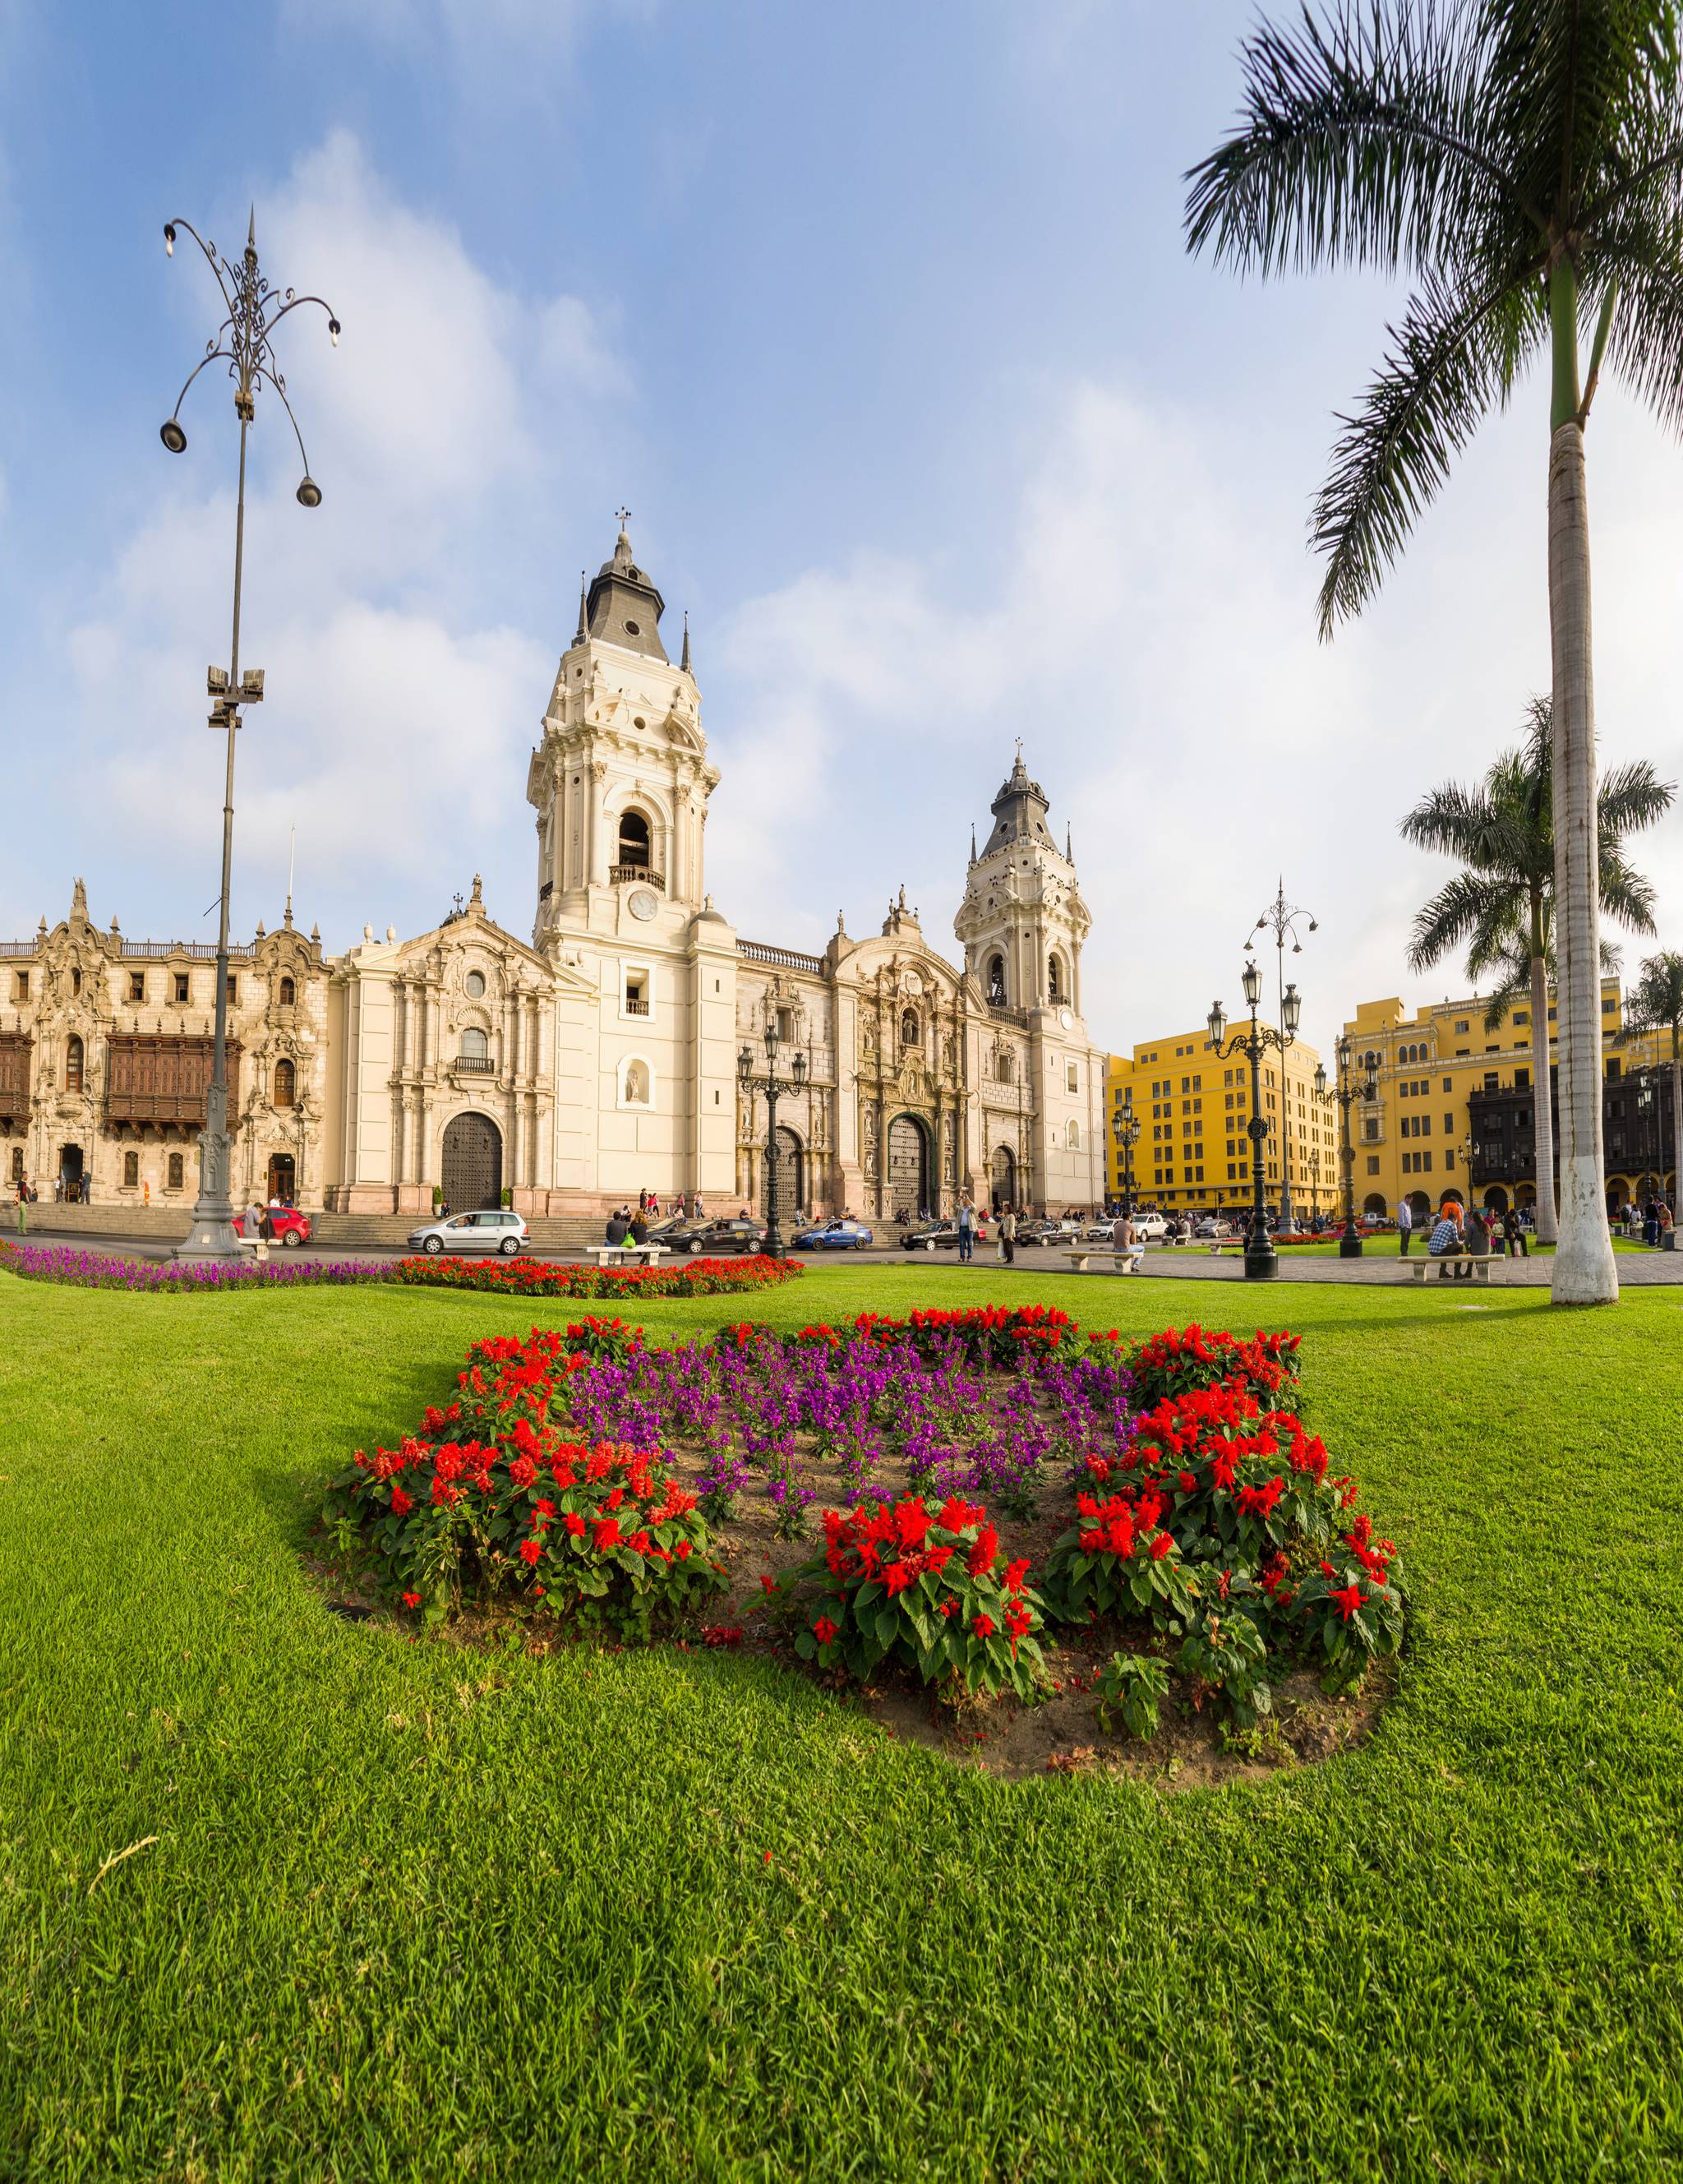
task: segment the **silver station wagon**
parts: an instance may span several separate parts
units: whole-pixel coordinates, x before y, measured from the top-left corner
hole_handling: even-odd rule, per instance
[[[513,1257],[527,1240],[527,1227],[519,1214],[506,1209],[490,1209],[464,1213],[433,1222],[412,1232],[408,1240],[409,1249],[435,1255],[445,1251],[496,1252]]]

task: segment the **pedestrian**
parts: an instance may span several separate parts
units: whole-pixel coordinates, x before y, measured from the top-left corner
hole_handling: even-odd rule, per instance
[[[55,1176],[53,1184],[54,1202],[64,1203],[64,1180],[62,1173]]]
[[[647,1214],[648,1206],[648,1194],[646,1189],[640,1190],[638,1205],[638,1212]]]
[[[259,1240],[266,1217],[265,1208],[253,1195],[243,1216],[242,1234],[245,1241],[254,1242]]]
[[[998,1247],[1002,1262],[1008,1266],[1014,1263],[1014,1253],[1017,1234],[1017,1217],[1008,1203],[998,1216],[997,1228]]]
[[[17,1182],[17,1201],[18,1206],[17,1232],[20,1236],[27,1234],[27,1207],[29,1201],[29,1188],[27,1178],[20,1173]]]
[[[1397,1215],[1399,1235],[1400,1255],[1405,1257],[1408,1256],[1414,1223],[1413,1209],[1409,1201],[1406,1196],[1398,1201]]]
[[[1502,1215],[1502,1226],[1508,1257],[1518,1256],[1529,1258],[1529,1250],[1525,1234],[1516,1207],[1509,1206]]]
[[[149,1178],[143,1180],[142,1185],[143,1199],[143,1206],[149,1210],[150,1200],[150,1186]]]
[[[1112,1229],[1113,1249],[1119,1262],[1119,1272],[1125,1273],[1138,1273],[1142,1264],[1143,1247],[1130,1213],[1125,1209],[1118,1215]]]
[[[703,1195],[699,1189],[694,1194],[691,1212],[692,1217],[697,1222],[704,1220],[706,1217]]]
[[[958,1215],[958,1256],[961,1263],[969,1263],[973,1259],[975,1229],[975,1211],[971,1199],[968,1192],[962,1195]]]

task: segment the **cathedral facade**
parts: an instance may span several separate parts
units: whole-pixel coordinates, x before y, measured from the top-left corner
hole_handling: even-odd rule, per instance
[[[439,928],[403,941],[390,928],[331,958],[285,918],[231,956],[229,994],[234,1190],[347,1212],[425,1213],[441,1193],[456,1211],[506,1200],[528,1216],[597,1215],[646,1190],[702,1195],[711,1212],[764,1203],[769,1156],[765,1100],[738,1081],[742,1050],[764,1074],[767,1026],[776,1028],[780,1076],[802,1056],[805,1082],[779,1098],[776,1146],[781,1209],[863,1214],[952,1211],[959,1195],[1041,1212],[1103,1202],[1104,1057],[1089,1042],[1081,1011],[1081,951],[1090,922],[1070,857],[1049,829],[1047,798],[1018,760],[992,801],[992,830],[970,856],[951,962],[928,943],[903,890],[875,933],[855,939],[842,919],[821,956],[739,936],[705,890],[705,831],[719,772],[708,759],[687,633],[676,666],[661,638],[664,600],[621,531],[613,554],[583,592],[575,639],[562,655],[526,777],[537,846],[530,939],[492,921],[479,878]],[[80,882],[69,918],[6,950],[10,1010],[0,1014],[0,1162],[38,1188],[87,1177],[95,1202],[193,1203],[214,991],[203,948],[128,940],[92,927]]]

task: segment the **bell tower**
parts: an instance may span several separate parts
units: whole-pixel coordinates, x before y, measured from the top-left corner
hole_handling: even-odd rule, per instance
[[[1060,851],[1047,822],[1048,799],[1025,769],[1019,742],[1013,769],[991,805],[994,825],[979,856],[973,846],[965,894],[955,922],[955,933],[964,947],[966,967],[991,1006],[1023,1015],[1047,1010],[1058,1018],[1081,1015],[1080,954],[1091,921],[1079,889],[1068,840]]]
[[[614,931],[627,914],[653,936],[674,937],[704,905],[704,827],[708,800],[720,777],[708,759],[686,625],[680,661],[672,665],[660,632],[665,603],[653,578],[635,560],[623,509],[614,551],[592,579],[581,583],[577,627],[560,660],[529,772],[526,796],[536,812],[537,889],[533,944],[543,950],[566,931]]]

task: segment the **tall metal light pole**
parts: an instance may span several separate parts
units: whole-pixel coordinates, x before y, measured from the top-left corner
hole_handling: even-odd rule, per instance
[[[1377,1094],[1377,1068],[1371,1055],[1366,1063],[1364,1083],[1358,1089],[1348,1084],[1353,1048],[1347,1034],[1340,1034],[1335,1050],[1338,1083],[1330,1095],[1336,1100],[1341,1111],[1341,1157],[1344,1191],[1344,1226],[1340,1240],[1339,1255],[1342,1259],[1364,1256],[1362,1239],[1356,1227],[1353,1199],[1353,1149],[1350,1124],[1350,1106],[1356,1098],[1370,1102]],[[1318,1064],[1314,1082],[1317,1096],[1324,1100],[1330,1095],[1325,1064]]]
[[[1141,1125],[1132,1110],[1131,1087],[1125,1089],[1123,1103],[1113,1112],[1111,1126],[1114,1139],[1124,1162],[1124,1184],[1123,1211],[1130,1215],[1132,1212],[1134,1187],[1132,1162],[1134,1149],[1141,1136]]]
[[[240,426],[231,639],[229,668],[208,667],[206,684],[213,703],[208,725],[225,733],[226,747],[212,1074],[200,1139],[200,1182],[190,1236],[175,1255],[186,1259],[234,1259],[240,1255],[231,1200],[231,1145],[227,1123],[226,1015],[235,753],[241,705],[262,701],[264,671],[239,667],[247,444],[258,387],[266,384],[279,398],[293,427],[304,470],[295,497],[306,509],[319,506],[323,495],[309,472],[302,438],[270,343],[279,321],[303,304],[316,304],[326,312],[329,337],[336,347],[342,326],[323,298],[275,288],[260,275],[253,212],[244,252],[237,261],[223,257],[183,219],[164,224],[165,254],[172,257],[178,232],[185,231],[200,248],[218,284],[228,314],[184,385],[174,410],[159,432],[164,446],[174,454],[184,452],[188,442],[178,416],[182,400],[200,373],[213,361],[224,360],[234,385],[234,406]]]
[[[1244,1254],[1245,1275],[1251,1279],[1271,1279],[1277,1271],[1278,1259],[1269,1230],[1264,1189],[1264,1144],[1269,1129],[1261,1111],[1260,1064],[1262,1054],[1270,1047],[1277,1049],[1282,1058],[1282,1078],[1286,1050],[1295,1042],[1302,1005],[1294,983],[1285,989],[1281,997],[1281,1028],[1258,1023],[1258,1011],[1261,994],[1261,973],[1253,955],[1245,963],[1241,978],[1250,1022],[1248,1032],[1238,1031],[1225,1043],[1226,1019],[1221,1001],[1214,1002],[1207,1021],[1210,1041],[1219,1060],[1238,1051],[1247,1055],[1250,1065],[1252,1112],[1246,1129],[1253,1147],[1253,1193],[1252,1224]]]
[[[1266,930],[1274,933],[1277,953],[1277,998],[1280,1030],[1286,1031],[1285,995],[1287,989],[1283,973],[1283,958],[1288,939],[1294,955],[1303,952],[1297,935],[1297,921],[1307,919],[1307,931],[1312,933],[1318,930],[1318,921],[1303,908],[1289,904],[1284,895],[1282,875],[1273,902],[1266,907],[1245,944],[1247,951],[1253,949],[1255,933]],[[1289,1234],[1296,1228],[1296,1223],[1291,1193],[1289,1091],[1282,1063],[1281,1182],[1279,1228]]]
[[[768,1022],[763,1037],[768,1066],[766,1076],[756,1079],[753,1072],[753,1050],[744,1045],[738,1056],[738,1074],[741,1088],[750,1098],[756,1089],[764,1092],[768,1105],[766,1199],[767,1214],[766,1252],[775,1258],[784,1256],[785,1247],[780,1227],[779,1161],[776,1141],[776,1106],[779,1097],[786,1090],[800,1090],[805,1084],[807,1071],[806,1056],[797,1051],[791,1066],[789,1080],[780,1080],[775,1072],[780,1037],[775,1018]]]

